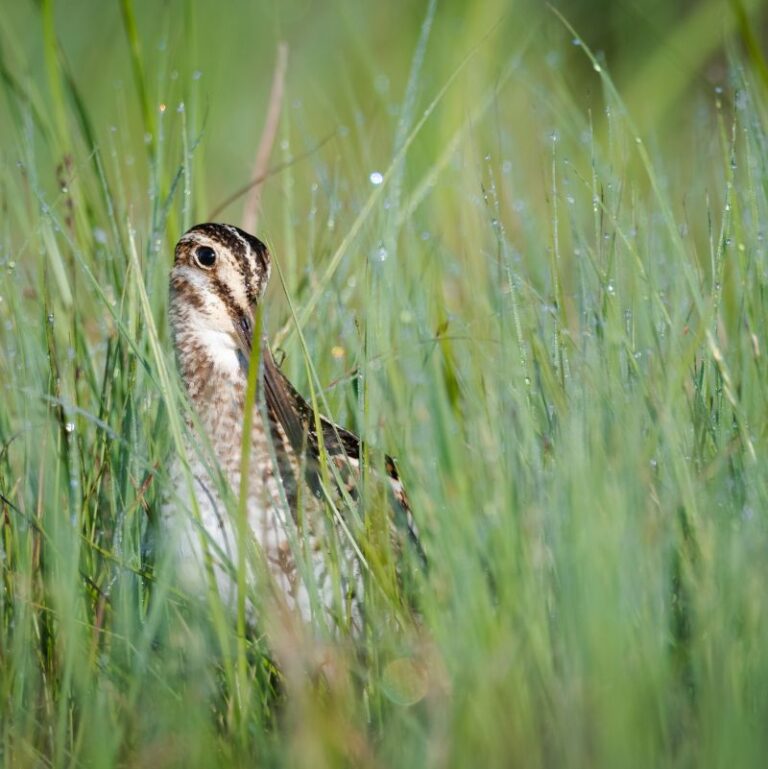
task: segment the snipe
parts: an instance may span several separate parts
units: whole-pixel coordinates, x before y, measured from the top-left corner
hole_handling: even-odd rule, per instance
[[[244,547],[267,567],[261,572],[249,567],[249,579],[263,579],[257,586],[309,621],[315,607],[320,607],[327,620],[339,626],[359,628],[362,618],[363,554],[356,540],[354,520],[344,519],[357,492],[363,448],[358,437],[315,412],[275,364],[267,339],[254,339],[254,317],[270,276],[272,258],[262,241],[232,225],[209,223],[193,226],[178,242],[170,278],[170,319],[177,360],[186,391],[198,418],[188,453],[199,520],[187,513],[191,505],[189,476],[178,465],[174,474],[181,505],[170,506],[165,518],[177,538],[180,566],[187,579],[204,574],[206,550],[212,560],[218,588],[225,602],[233,602],[236,582],[232,566],[238,563],[238,547]],[[407,547],[424,559],[416,527],[393,460],[387,456],[383,473],[391,502],[390,535],[395,551]],[[257,398],[252,414],[245,525],[238,528],[234,512],[241,483],[243,435],[249,363],[259,359]],[[259,356],[252,355],[252,344],[259,344]],[[237,541],[244,529],[249,542]]]

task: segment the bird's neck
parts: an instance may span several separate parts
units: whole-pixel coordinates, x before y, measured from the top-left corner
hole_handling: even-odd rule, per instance
[[[185,328],[182,332],[174,328],[174,344],[180,372],[188,395],[199,414],[212,409],[236,409],[243,411],[246,375],[240,354],[230,335],[216,331]]]

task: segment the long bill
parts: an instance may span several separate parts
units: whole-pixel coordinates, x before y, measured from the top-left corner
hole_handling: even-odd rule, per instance
[[[306,428],[302,420],[301,407],[308,408],[308,404],[303,401],[279,369],[272,354],[266,335],[261,335],[260,354],[259,364],[262,368],[264,394],[267,410],[275,416],[281,425],[296,455],[303,455],[307,446]],[[256,323],[253,311],[249,309],[233,324],[243,371],[247,374],[251,362],[253,348],[259,329],[260,323]]]

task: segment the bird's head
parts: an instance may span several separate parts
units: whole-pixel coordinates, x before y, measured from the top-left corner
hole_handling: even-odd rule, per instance
[[[213,223],[195,225],[183,235],[176,246],[174,263],[170,278],[170,319],[177,353],[182,362],[185,355],[202,356],[219,368],[242,366],[250,353],[253,328],[254,309],[263,296],[271,271],[271,260],[267,247],[259,239],[232,225]]]

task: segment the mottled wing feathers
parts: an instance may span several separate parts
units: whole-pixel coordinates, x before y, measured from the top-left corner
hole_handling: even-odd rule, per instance
[[[267,407],[281,425],[295,454],[306,459],[307,480],[313,489],[317,489],[320,482],[320,443],[317,432],[317,419],[313,408],[296,390],[275,362],[268,345],[264,343],[262,350],[265,398]],[[364,447],[359,437],[320,415],[319,420],[325,454],[338,470],[348,492],[354,492],[360,469],[361,452]],[[422,563],[426,566],[426,558],[408,499],[393,460],[390,456],[385,456],[385,467],[389,490],[393,504],[393,522],[397,530],[405,534]]]

